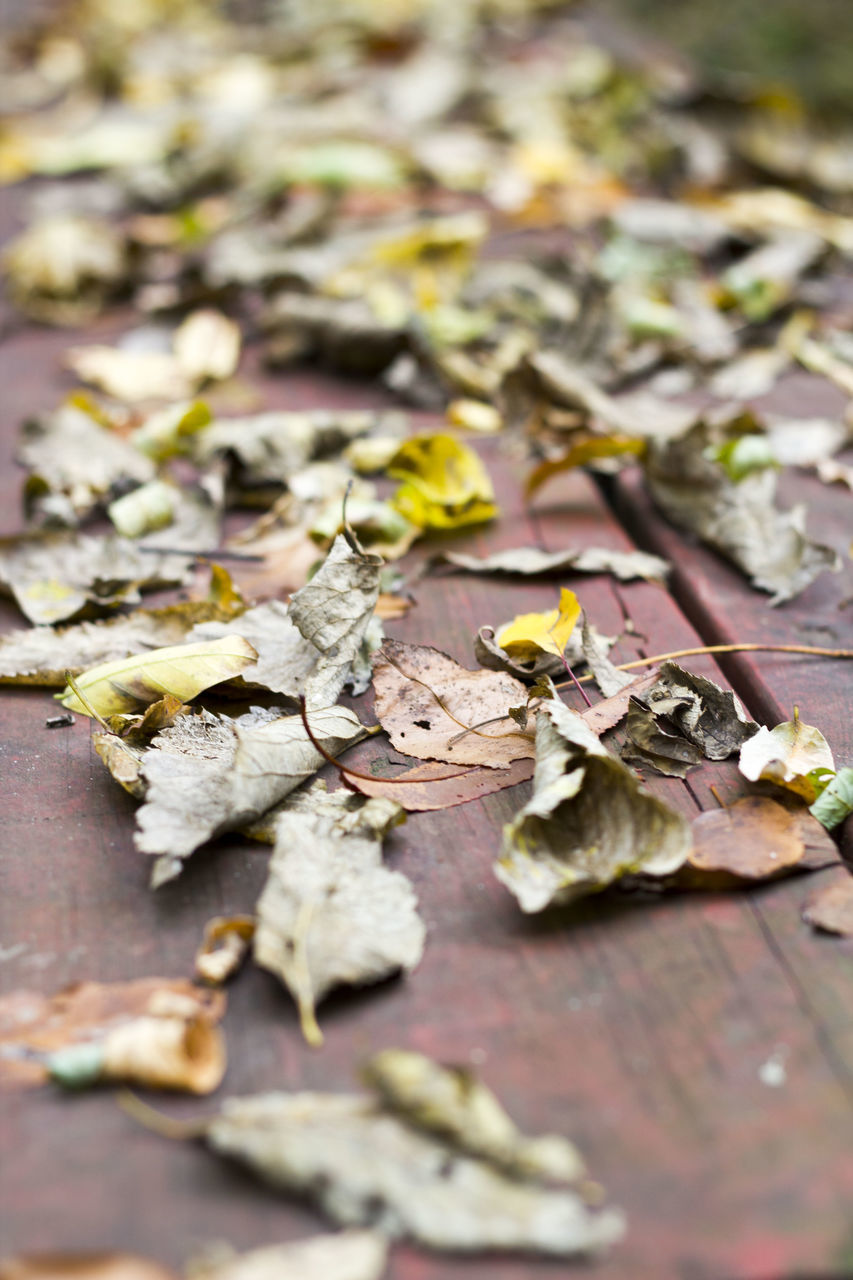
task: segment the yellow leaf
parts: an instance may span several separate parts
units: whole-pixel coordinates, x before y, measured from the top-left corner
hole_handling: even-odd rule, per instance
[[[544,482],[560,472],[582,466],[596,460],[627,455],[641,456],[646,451],[646,442],[638,438],[620,434],[589,437],[571,445],[565,454],[557,458],[546,460],[536,466],[527,478],[525,485],[525,496],[530,499]]]
[[[561,657],[581,614],[581,606],[574,592],[563,587],[560,596],[559,607],[548,612],[520,615],[497,631],[495,638],[499,646],[513,658],[520,661],[533,660],[543,651]]]
[[[84,705],[69,686],[57,696],[64,706],[80,714],[91,715],[93,711],[102,717],[137,710],[170,694],[184,702],[189,701],[207,688],[239,674],[257,659],[257,652],[250,643],[234,633],[217,640],[151,650],[144,654],[99,665],[80,675],[74,683],[90,705]]]
[[[447,434],[439,433],[414,437],[399,448],[389,463],[387,474],[403,482],[392,500],[392,505],[409,520],[420,528],[452,529],[492,519],[497,514],[492,483],[478,455],[469,447]]]

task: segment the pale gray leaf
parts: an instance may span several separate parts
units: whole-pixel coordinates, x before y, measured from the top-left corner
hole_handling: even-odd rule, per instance
[[[201,1257],[192,1259],[187,1269],[189,1280],[381,1280],[387,1266],[388,1242],[380,1233],[369,1230],[352,1229],[333,1234],[322,1235],[278,1245],[265,1246],[238,1255],[225,1246],[211,1246]]]
[[[459,552],[442,553],[434,559],[433,564],[447,564],[473,573],[526,576],[536,576],[567,572],[596,574],[609,573],[623,581],[638,579],[659,582],[664,580],[669,568],[668,562],[657,556],[641,551],[626,552],[597,547],[573,548],[553,553],[530,547],[521,547],[498,552],[482,558]]]

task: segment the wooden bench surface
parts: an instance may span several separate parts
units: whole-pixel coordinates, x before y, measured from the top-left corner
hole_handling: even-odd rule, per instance
[[[220,1096],[278,1088],[348,1089],[360,1060],[378,1048],[396,1044],[476,1067],[525,1129],[570,1134],[629,1221],[627,1239],[593,1270],[603,1280],[710,1280],[849,1274],[853,1265],[853,943],[818,935],[799,920],[802,902],[838,868],[741,892],[634,899],[604,896],[540,917],[524,917],[490,870],[504,824],[529,792],[526,784],[450,810],[412,815],[387,844],[387,861],[412,877],[429,931],[425,959],[410,979],[332,996],[320,1009],[327,1045],[318,1053],[302,1043],[291,998],[271,976],[249,965],[230,988],[226,1021],[230,1066]],[[43,728],[52,703],[45,691],[6,691],[2,694],[0,968],[2,988],[51,992],[77,980],[187,975],[205,922],[215,914],[251,911],[265,877],[268,850],[236,837],[192,858],[181,878],[154,894],[147,889],[148,861],[132,848],[134,802],[115,785],[90,746],[88,722],[54,733]],[[134,1125],[107,1090],[70,1097],[47,1088],[4,1098],[0,1151],[0,1243],[3,1251],[124,1247],[176,1264],[211,1238],[245,1248],[308,1234],[323,1226],[317,1215],[194,1145],[169,1142]],[[620,487],[624,521],[677,564],[672,593],[645,583],[617,584],[605,576],[524,582],[451,575],[419,581],[416,608],[386,630],[404,640],[435,644],[471,666],[477,626],[550,605],[559,585],[568,581],[601,631],[619,633],[629,617],[636,633],[616,648],[622,659],[724,639],[849,644],[853,612],[835,608],[850,580],[817,583],[801,600],[775,612],[712,554],[691,545],[651,513],[630,478]],[[502,503],[502,518],[463,543],[481,553],[508,546],[632,545],[590,478],[580,473],[551,482],[530,516],[521,505],[518,461],[498,440],[482,447]],[[848,668],[811,659],[756,657],[689,663],[725,684],[727,675],[754,715],[775,723],[798,701],[803,717],[824,728],[842,763],[853,761]],[[0,517],[4,533],[19,528],[19,474],[10,461],[20,418],[54,403],[65,385],[57,357],[75,335],[21,328],[0,349],[5,400],[0,427]],[[525,1259],[447,1259],[400,1246],[393,1250],[391,1280],[523,1280],[567,1274],[566,1264]],[[376,389],[301,373],[273,379],[256,374],[265,407],[383,403]],[[700,768],[683,781],[649,776],[649,786],[689,816],[715,805],[711,783],[727,801],[743,789],[734,761]],[[821,490],[816,520],[837,537],[850,506]],[[216,1100],[154,1099],[176,1117],[211,1112]],[[764,1084],[760,1068],[771,1059],[784,1064],[784,1084]],[[374,740],[352,754],[357,765],[386,749]],[[13,607],[3,604],[3,626],[21,625]],[[122,328],[115,316],[98,327],[105,336]]]

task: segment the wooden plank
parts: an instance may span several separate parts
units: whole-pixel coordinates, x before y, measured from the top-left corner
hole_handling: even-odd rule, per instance
[[[831,648],[853,648],[853,568],[848,554],[853,531],[853,494],[842,486],[825,486],[807,473],[791,471],[782,478],[779,502],[784,508],[803,501],[807,504],[809,535],[838,549],[845,567],[840,575],[824,574],[793,600],[771,609],[764,594],[752,590],[736,568],[668,523],[656,510],[647,495],[640,471],[633,469],[620,476],[616,486],[617,512],[640,544],[668,558],[673,563],[671,590],[687,616],[709,644],[758,643],[812,645]],[[849,661],[786,654],[749,652],[720,656],[719,665],[757,718],[770,725],[789,719],[798,705],[802,720],[820,727],[832,746],[838,765],[853,763],[853,720],[850,691],[853,686],[853,669]],[[756,403],[758,408],[798,416],[839,415],[846,405],[842,396],[822,380],[801,372],[788,375],[774,392]],[[847,822],[843,835],[846,854],[853,857],[853,824]]]
[[[413,815],[390,841],[389,861],[414,879],[430,933],[424,963],[409,980],[332,998],[320,1010],[328,1045],[315,1054],[299,1038],[291,1001],[270,976],[251,968],[233,985],[226,1025],[232,1059],[223,1094],[274,1088],[349,1088],[358,1062],[371,1050],[398,1043],[478,1067],[520,1123],[534,1131],[563,1130],[582,1144],[594,1173],[629,1212],[630,1235],[596,1276],[694,1280],[814,1271],[837,1264],[849,1242],[849,1202],[853,1189],[849,1027],[836,1005],[805,1006],[802,985],[833,981],[850,1008],[851,952],[796,923],[802,879],[746,894],[640,900],[603,897],[542,918],[525,918],[490,871],[502,827],[526,793],[525,786],[450,811]],[[180,880],[153,895],[146,889],[148,863],[132,850],[132,803],[112,782],[90,750],[86,725],[54,733],[41,728],[49,695],[22,691],[4,696],[2,904],[3,986],[53,990],[68,981],[186,973],[205,919],[218,912],[251,910],[265,875],[265,851],[232,838],[195,857]],[[0,1234],[4,1249],[124,1246],[177,1263],[201,1241],[223,1237],[242,1248],[308,1233],[319,1226],[316,1215],[261,1188],[240,1171],[202,1152],[141,1131],[117,1110],[107,1092],[66,1099],[47,1090],[5,1100],[0,1152]],[[550,603],[555,586],[459,576],[421,581],[415,610],[387,629],[399,638],[436,644],[470,665],[476,626]],[[476,534],[478,552],[533,542],[629,545],[587,480],[569,476],[532,524],[519,504],[516,464],[499,442],[486,450],[506,510],[501,522]],[[622,644],[621,653],[670,649],[698,638],[663,591],[642,584],[616,588],[605,578],[572,581],[600,628],[616,632],[626,611],[646,638]],[[567,1274],[562,1262],[445,1259],[398,1248],[390,1269],[391,1280],[522,1280]],[[270,407],[337,398],[363,404],[366,388],[300,376],[262,383]],[[17,414],[53,397],[46,343],[42,363],[33,347],[27,377],[41,369],[40,383],[18,389]],[[699,807],[692,785],[661,779],[651,784],[690,815]],[[759,1070],[783,1046],[789,1086],[770,1088]],[[793,978],[784,952],[794,934],[812,974]],[[212,1111],[214,1101],[163,1101],[163,1109],[180,1116]],[[5,512],[16,502],[17,477],[5,469],[0,482]],[[724,764],[712,776],[736,788],[734,769]],[[7,415],[1,424],[6,449],[17,423]],[[7,354],[11,374],[24,343],[23,335]],[[785,919],[769,928],[766,902]],[[372,742],[358,749],[363,760],[379,752]]]

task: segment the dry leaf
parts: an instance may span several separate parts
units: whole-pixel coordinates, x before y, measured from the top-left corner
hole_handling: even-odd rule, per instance
[[[240,967],[247,954],[255,932],[255,920],[253,916],[238,915],[227,917],[215,917],[206,923],[202,943],[195,956],[194,967],[196,977],[213,986],[223,985]]]
[[[772,729],[762,728],[740,748],[739,770],[750,781],[768,781],[784,787],[803,797],[809,803],[813,803],[828,775],[836,772],[832,751],[822,733],[816,728],[803,723],[797,716],[793,721],[780,724]]]
[[[659,672],[657,668],[653,668],[646,674],[634,679],[618,692],[593,705],[582,713],[582,718],[598,737],[618,725],[627,714],[631,698],[643,693],[657,682]]]
[[[465,1252],[484,1250],[522,1250],[558,1256],[597,1254],[622,1236],[625,1222],[618,1210],[591,1211],[574,1190],[549,1188],[508,1175],[486,1162],[468,1157],[378,1107],[374,1099],[358,1095],[268,1093],[254,1097],[229,1099],[207,1128],[207,1141],[215,1152],[240,1160],[266,1181],[283,1190],[311,1197],[332,1220],[349,1226],[368,1221],[390,1238],[409,1237],[426,1248]]]
[[[724,873],[729,877],[752,881],[774,877],[800,864],[806,850],[797,816],[773,801],[762,797],[746,797],[723,809],[701,813],[692,823],[693,848],[683,871],[689,875],[691,884],[697,883],[694,871],[702,873],[698,883],[702,885],[708,872],[713,887],[718,887],[718,878],[715,873]]]
[[[529,501],[546,481],[555,475],[604,459],[621,458],[627,460],[644,455],[646,442],[636,436],[613,434],[604,436],[591,436],[572,444],[566,452],[557,458],[550,458],[536,466],[525,481],[525,496]]]
[[[824,571],[838,571],[841,560],[833,549],[810,541],[805,534],[805,508],[797,507],[785,512],[775,508],[777,477],[772,467],[751,471],[738,481],[730,479],[724,466],[708,454],[708,448],[716,448],[719,440],[706,423],[701,423],[682,438],[660,444],[652,443],[645,462],[646,478],[653,500],[673,523],[690,530],[737,565],[758,589],[770,593],[774,606],[794,597]]]
[[[160,855],[151,876],[154,888],[181,873],[183,860],[209,839],[254,821],[315,773],[324,760],[308,739],[300,716],[283,717],[246,729],[225,718],[205,714],[182,717],[173,728],[158,735],[144,759],[141,775],[146,786],[145,802],[137,813],[136,847],[146,854]],[[354,714],[342,707],[311,711],[309,721],[315,737],[329,754],[335,755],[364,736],[365,731]]]
[[[125,440],[104,426],[78,403],[67,402],[52,413],[27,420],[22,427],[16,458],[29,473],[24,488],[25,506],[29,516],[45,524],[74,526],[100,503],[127,487],[152,481],[155,473],[154,464]]]
[[[203,1023],[213,1029],[225,1011],[225,998],[219,993],[202,991],[184,979],[145,978],[115,983],[81,983],[50,997],[27,991],[19,991],[0,999],[0,1086],[23,1087],[41,1084],[48,1078],[48,1063],[61,1052],[81,1052],[97,1065],[102,1061],[102,1050],[111,1037],[126,1037],[129,1028],[137,1028],[159,1017],[171,1025],[176,1019],[186,1026]],[[220,1053],[224,1070],[224,1047]]]
[[[627,672],[621,671],[611,662],[608,656],[613,640],[600,634],[584,613],[582,626],[581,641],[583,657],[601,692],[606,699],[613,696],[634,683],[634,677]]]
[[[510,708],[526,704],[528,690],[511,676],[501,673],[466,670],[445,654],[429,646],[410,645],[388,639],[374,661],[375,713],[397,749],[416,758],[500,768],[534,753],[532,737],[519,731],[508,717]],[[464,732],[480,725],[474,732]]]
[[[459,552],[443,553],[433,559],[433,564],[447,564],[473,573],[530,576],[548,575],[566,572],[597,574],[608,573],[623,581],[638,579],[662,583],[669,569],[668,561],[642,551],[625,552],[595,547],[573,549],[552,553],[529,547],[522,547],[499,552],[480,558]]]
[[[254,942],[255,962],[279,976],[297,1001],[302,1031],[308,1043],[318,1047],[324,1040],[316,1021],[316,1005],[329,991],[340,985],[372,984],[400,970],[411,973],[422,957],[425,933],[412,886],[405,876],[382,865],[381,840],[364,833],[340,832],[333,819],[307,810],[282,813],[277,822],[277,837],[269,869],[269,877],[257,905],[258,922]]]
[[[312,674],[305,683],[304,696],[308,707],[327,707],[333,704],[350,678],[364,648],[370,653],[370,628],[379,625],[381,634],[381,622],[374,620],[374,611],[379,594],[381,559],[352,549],[345,535],[339,534],[317,574],[291,598],[289,616],[301,634],[320,654]]]
[[[266,689],[293,698],[299,698],[304,691],[306,682],[316,667],[320,655],[315,647],[301,635],[293,623],[288,606],[282,602],[272,601],[248,610],[241,615],[238,622],[204,622],[193,629],[187,639],[198,643],[216,641],[237,629],[256,652],[256,658],[239,673],[240,680],[249,687]]]
[[[809,898],[803,909],[803,919],[818,929],[846,937],[853,936],[853,878],[847,871],[843,879],[820,889]]]
[[[543,704],[537,715],[536,762],[533,797],[504,829],[503,850],[494,868],[496,876],[516,895],[524,912],[535,912],[604,888],[626,874],[640,871],[657,877],[670,874],[683,864],[690,851],[690,830],[686,820],[644,789],[629,768],[608,753],[582,719],[555,699]]]
[[[709,760],[725,760],[737,751],[758,732],[758,725],[748,717],[740,701],[731,690],[723,689],[711,680],[686,670],[671,660],[661,665],[657,681],[647,690],[636,693],[637,700],[659,721],[667,720]]]
[[[520,1132],[492,1092],[467,1068],[442,1066],[422,1054],[396,1049],[387,1049],[371,1056],[361,1073],[369,1087],[378,1093],[384,1105],[411,1124],[443,1139],[469,1155],[489,1161],[512,1175],[556,1183],[578,1182],[585,1173],[584,1162],[574,1145],[558,1135],[530,1138]]]
[[[453,529],[490,520],[497,514],[492,483],[478,455],[468,446],[445,433],[413,437],[400,446],[388,465],[388,475],[402,482],[391,502],[412,524],[423,529]]]
[[[51,629],[45,626],[10,632],[0,637],[0,683],[38,685],[62,688],[66,683],[66,672],[76,675],[90,668],[154,649],[178,645],[184,641],[196,624],[215,619],[223,621],[239,612],[242,606],[225,607],[213,600],[186,602],[151,610],[140,609],[115,618]]]
[[[88,609],[104,611],[123,603],[138,603],[140,590],[184,582],[194,561],[191,557],[161,553],[145,554],[132,542],[113,535],[102,537],[73,532],[18,535],[0,540],[0,582],[13,596],[24,614],[35,624],[50,624],[72,620]]]
[[[56,215],[34,223],[8,243],[3,255],[3,268],[11,301],[15,307],[36,320],[49,323],[78,324],[92,319],[123,277],[126,269],[124,238],[109,222],[72,215]]]
[[[504,769],[477,767],[464,769],[437,762],[428,762],[402,771],[390,777],[377,776],[372,779],[361,776],[347,775],[347,783],[365,796],[386,797],[408,811],[429,811],[451,807],[477,799],[528,780],[533,776],[534,766],[532,759],[519,759]]]
[[[96,713],[103,717],[134,711],[169,694],[183,702],[188,702],[205,690],[237,675],[257,660],[258,655],[250,644],[232,629],[221,640],[171,646],[94,667],[78,676],[74,691],[69,686],[58,696],[63,705],[81,714],[90,716]],[[77,690],[86,697],[86,705],[80,700]]]
[[[401,806],[392,798],[378,798],[365,802],[362,796],[343,786],[329,793],[325,779],[317,779],[309,785],[299,788],[243,830],[253,838],[273,845],[277,840],[276,828],[279,815],[283,812],[308,814],[329,821],[334,835],[352,834],[383,840],[395,826],[405,821]]]
[[[703,757],[702,751],[679,732],[668,729],[665,716],[658,717],[636,699],[631,699],[628,707],[626,733],[627,740],[620,753],[622,759],[628,762],[652,768],[663,775],[684,778],[690,769],[699,764]]]
[[[493,671],[505,672],[524,680],[535,680],[548,677],[566,678],[564,661],[555,654],[539,649],[536,657],[529,659],[518,659],[510,656],[497,642],[495,628],[483,625],[474,638],[474,654],[481,666]],[[573,669],[583,658],[581,635],[575,630],[570,636],[562,657]]]
[[[381,1280],[387,1266],[388,1241],[377,1231],[352,1229],[283,1244],[263,1247],[238,1255],[225,1246],[212,1247],[200,1258],[191,1260],[187,1268],[187,1280]],[[0,1280],[6,1279],[0,1271]],[[30,1280],[22,1275],[20,1280]]]

